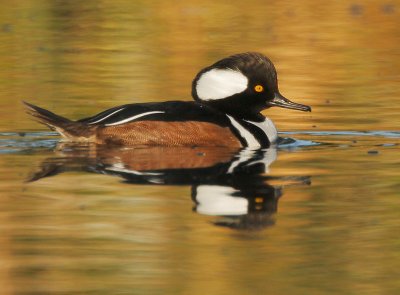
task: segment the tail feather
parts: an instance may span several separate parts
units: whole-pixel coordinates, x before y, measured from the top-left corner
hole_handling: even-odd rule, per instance
[[[23,102],[27,109],[26,112],[30,115],[34,117],[38,122],[47,126],[51,129],[56,131],[66,138],[70,140],[76,140],[79,138],[87,138],[92,135],[90,127],[86,124],[70,120],[66,118],[53,113],[47,110],[34,105],[24,101]]]

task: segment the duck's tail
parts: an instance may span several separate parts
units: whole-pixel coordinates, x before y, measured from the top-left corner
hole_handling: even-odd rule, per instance
[[[86,124],[74,121],[68,119],[53,113],[47,110],[34,105],[23,101],[23,102],[27,109],[26,112],[30,115],[34,117],[36,121],[47,126],[51,129],[56,131],[65,138],[69,140],[75,141],[79,140],[87,140],[93,134],[90,127]]]

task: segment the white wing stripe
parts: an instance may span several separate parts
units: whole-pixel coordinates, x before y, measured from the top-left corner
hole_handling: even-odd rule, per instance
[[[107,126],[112,126],[121,124],[132,121],[138,118],[153,114],[160,113],[166,113],[163,111],[152,111],[150,112],[142,113],[128,118],[123,120],[108,124],[104,125]]]
[[[102,121],[116,113],[121,111],[122,110],[126,108],[124,107],[122,108],[121,108],[104,117],[96,121],[89,123],[90,124],[94,124]]]

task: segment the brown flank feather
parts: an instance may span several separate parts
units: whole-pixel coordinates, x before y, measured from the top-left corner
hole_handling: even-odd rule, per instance
[[[222,127],[212,123],[196,121],[174,121],[170,122],[160,121],[139,121],[117,125],[108,126],[97,124],[90,125],[85,123],[73,121],[31,104],[24,102],[27,108],[27,113],[33,116],[40,123],[44,124],[60,133],[67,141],[74,142],[87,142],[105,145],[140,146],[199,146],[241,147],[241,143],[232,133],[228,127]]]
[[[97,143],[102,144],[137,146],[214,146],[241,147],[240,142],[232,133],[229,128],[206,122],[192,121],[185,122],[185,121],[168,122],[162,121],[152,121],[140,121],[112,126],[100,126],[97,131]]]

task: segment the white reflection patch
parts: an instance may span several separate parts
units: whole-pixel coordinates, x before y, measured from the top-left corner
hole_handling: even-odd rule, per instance
[[[198,203],[196,207],[196,211],[201,214],[208,215],[242,215],[247,214],[248,208],[248,201],[246,198],[233,196],[233,194],[238,191],[231,187],[214,185],[201,185],[197,187],[196,202]]]

